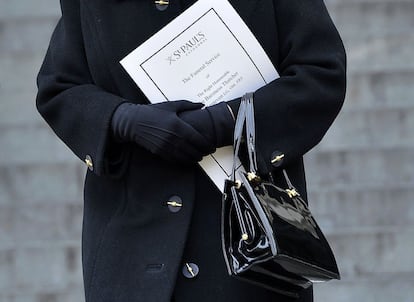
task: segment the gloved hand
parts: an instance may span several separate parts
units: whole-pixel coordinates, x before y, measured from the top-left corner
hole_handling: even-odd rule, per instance
[[[199,131],[207,140],[211,144],[218,148],[224,146],[233,144],[233,137],[235,122],[230,110],[225,102],[220,102],[221,103],[201,109],[183,112],[179,114],[179,117]]]
[[[214,145],[209,144],[205,137],[190,125],[178,117],[178,114],[188,111],[199,110],[203,105],[199,103],[194,103],[187,101],[172,101],[163,103],[143,105],[128,103],[121,104],[114,113],[111,125],[112,131],[115,139],[124,142],[134,142],[152,152],[167,160],[185,163],[194,163],[200,161],[202,157],[215,151]]]

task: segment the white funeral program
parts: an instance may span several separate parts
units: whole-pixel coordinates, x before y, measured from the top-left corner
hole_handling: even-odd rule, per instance
[[[149,39],[124,58],[120,62],[125,69],[150,101],[154,103],[166,101],[185,100],[202,103],[207,107],[222,101],[228,101],[254,91],[279,77],[275,68],[259,43],[239,15],[227,0],[199,0]],[[200,164],[219,189],[223,190],[224,182],[231,174],[233,162],[233,147],[229,146],[218,149],[214,154],[205,157]]]

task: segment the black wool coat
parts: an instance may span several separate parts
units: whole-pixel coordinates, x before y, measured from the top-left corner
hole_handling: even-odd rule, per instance
[[[152,0],[61,0],[62,15],[51,38],[50,45],[38,76],[37,109],[58,136],[88,167],[84,191],[84,216],[82,246],[84,281],[87,302],[123,301],[164,302],[171,300],[175,287],[181,292],[187,287],[181,275],[184,248],[190,253],[197,249],[186,238],[198,238],[194,230],[204,231],[209,226],[199,222],[209,213],[209,202],[219,209],[219,200],[205,200],[206,196],[217,199],[221,196],[197,165],[184,167],[163,160],[136,145],[114,143],[111,138],[110,125],[113,112],[121,102],[147,103],[146,98],[118,62],[184,10],[192,1],[172,0],[166,11],[159,11]],[[345,55],[342,42],[329,16],[322,0],[236,0],[230,1],[255,35],[278,70],[281,78],[256,91],[254,97],[259,162],[263,170],[273,171],[276,175],[285,167],[302,195],[306,194],[302,156],[320,141],[341,108],[345,92]],[[193,292],[194,301],[223,301],[220,297],[229,297],[237,287],[223,286],[220,290],[222,294],[213,298],[209,293],[215,291],[215,283],[203,278],[203,267],[200,267],[199,279],[190,280],[199,289],[206,289],[201,295]],[[183,203],[182,209],[174,214],[165,203],[172,196],[179,196]],[[270,162],[275,149],[286,155],[281,167],[273,168]],[[208,217],[216,229],[209,240],[218,242],[218,210]],[[217,283],[226,284],[225,268],[212,265],[211,270],[220,272]],[[204,247],[199,253],[216,257],[210,262],[218,266],[220,253],[208,253]],[[192,221],[193,212],[200,218]],[[216,245],[212,249],[217,252],[221,247]],[[272,299],[269,295],[261,301]]]

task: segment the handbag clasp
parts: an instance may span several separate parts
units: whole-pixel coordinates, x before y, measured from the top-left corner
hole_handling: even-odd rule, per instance
[[[286,192],[290,198],[292,198],[300,196],[300,194],[295,190],[297,189],[292,188],[294,189],[286,189]]]

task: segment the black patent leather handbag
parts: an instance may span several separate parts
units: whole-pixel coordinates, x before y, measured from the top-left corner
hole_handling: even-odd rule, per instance
[[[289,179],[287,173],[283,169],[285,187],[277,186],[270,175],[266,177],[259,176],[257,169],[255,146],[255,134],[253,100],[253,93],[243,95],[236,121],[234,136],[234,154],[233,171],[230,179],[226,180],[224,189],[221,228],[223,254],[229,274],[238,278],[266,288],[287,296],[297,298],[302,290],[308,288],[314,282],[321,282],[333,279],[340,279],[338,268],[332,251],[325,237],[318,226],[307,205]],[[248,167],[244,166],[240,169],[237,161],[242,139],[247,147]]]

